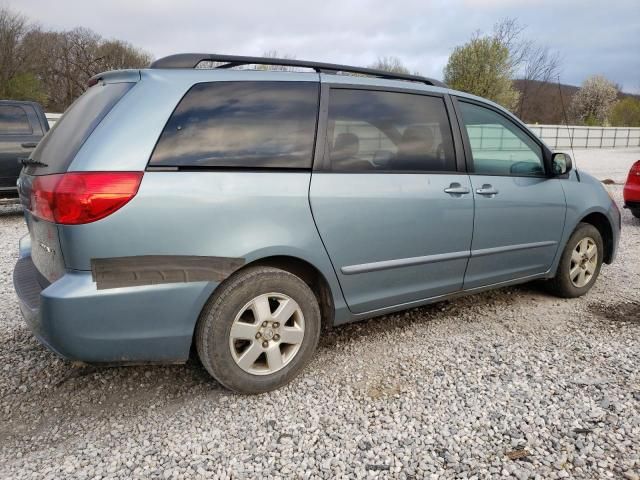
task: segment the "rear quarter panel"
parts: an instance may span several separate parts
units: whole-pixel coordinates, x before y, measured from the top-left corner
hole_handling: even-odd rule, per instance
[[[340,309],[344,302],[333,270],[312,218],[308,200],[310,172],[281,172],[214,171],[184,172],[146,172],[137,196],[120,210],[102,220],[90,224],[58,227],[61,247],[67,268],[78,270],[91,270],[91,259],[149,255],[186,255],[242,258],[247,263],[270,256],[282,255],[296,257],[313,264],[325,276],[333,293],[336,309]]]

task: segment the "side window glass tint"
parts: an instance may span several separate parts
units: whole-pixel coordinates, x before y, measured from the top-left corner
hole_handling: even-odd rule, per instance
[[[218,82],[202,83],[194,85],[179,103],[164,129],[149,165],[260,168],[311,168],[320,88],[316,82],[265,82],[249,81],[244,82]]]
[[[455,157],[452,135],[443,98],[410,94],[364,90],[332,89],[330,94],[327,133],[327,149],[333,171],[342,172],[399,171],[419,171],[432,172],[456,170]]]
[[[0,135],[5,134],[31,134],[32,130],[26,113],[24,109],[18,106],[9,105],[0,106]]]
[[[544,176],[544,167],[542,151],[541,147],[535,142],[515,124],[502,115],[490,109],[462,101],[459,104],[471,147],[474,167],[474,173],[490,175],[513,176]]]

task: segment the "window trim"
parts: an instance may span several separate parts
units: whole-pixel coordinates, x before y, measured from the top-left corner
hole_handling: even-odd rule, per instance
[[[311,172],[314,168],[316,156],[318,133],[320,127],[321,117],[322,83],[321,85],[318,75],[318,80],[293,80],[289,81],[244,79],[240,80],[217,80],[201,81],[190,84],[186,90],[180,97],[168,116],[156,140],[147,160],[145,171],[155,172],[172,171],[170,172],[183,171],[234,171],[257,172]],[[294,84],[298,83],[307,84],[313,84],[318,86],[316,105],[315,125],[313,131],[314,136],[310,150],[311,158],[311,165],[307,167],[240,166],[197,165],[155,165],[150,162],[160,142],[162,135],[177,109],[192,89],[201,84],[222,84],[225,83],[271,83]]]
[[[29,114],[22,105],[8,103],[10,104],[6,104],[0,105],[0,107],[11,107],[16,108],[22,111],[25,116],[29,130],[29,131],[20,132],[14,133],[4,133],[0,134],[0,136],[5,137],[11,137],[30,136],[34,134],[32,123],[30,120],[30,116]]]
[[[444,93],[418,90],[411,88],[394,87],[370,85],[343,83],[337,84],[324,81],[321,85],[320,119],[318,123],[322,126],[318,130],[316,140],[316,151],[314,156],[318,161],[314,163],[314,171],[327,173],[342,174],[431,174],[449,175],[465,173],[465,160],[462,139],[458,130],[454,126],[453,122],[456,117],[449,95]],[[327,132],[328,128],[328,113],[331,90],[361,90],[378,92],[399,93],[421,96],[434,97],[442,99],[445,109],[451,134],[454,152],[455,170],[440,171],[416,170],[384,170],[380,169],[368,170],[339,171],[332,168],[329,152]]]
[[[509,115],[494,106],[478,100],[469,98],[452,95],[452,103],[457,118],[459,131],[462,137],[467,170],[468,175],[501,177],[522,178],[550,178],[554,176],[551,173],[550,162],[552,152],[548,148],[542,141],[526,128],[522,122],[514,116]],[[540,175],[516,175],[512,174],[506,175],[499,174],[481,173],[476,172],[470,143],[468,135],[460,107],[458,103],[467,103],[488,109],[504,118],[515,126],[537,145],[541,148],[542,158],[542,163],[544,170],[544,174]]]

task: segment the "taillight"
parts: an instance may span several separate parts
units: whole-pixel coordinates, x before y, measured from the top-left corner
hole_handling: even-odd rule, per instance
[[[90,223],[103,218],[118,210],[128,202],[136,195],[144,172],[71,172],[62,174],[46,175],[34,177],[31,192],[30,209],[35,216],[54,223],[72,225]]]
[[[632,166],[630,172],[630,176],[633,175],[640,176],[640,160],[637,160]]]

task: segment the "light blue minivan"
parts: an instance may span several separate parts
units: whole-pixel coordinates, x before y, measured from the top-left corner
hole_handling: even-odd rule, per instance
[[[91,85],[39,144],[20,173],[19,190],[30,234],[20,241],[20,257],[14,271],[14,284],[25,319],[40,341],[65,358],[95,363],[185,362],[193,344],[205,368],[224,386],[243,393],[265,392],[288,383],[311,358],[324,328],[500,286],[545,278],[551,292],[563,297],[583,296],[596,281],[602,262],[613,262],[620,233],[620,212],[599,181],[572,167],[569,155],[552,152],[512,114],[487,100],[452,90],[434,79],[347,66],[292,60],[183,53],[158,60],[147,69],[109,72],[93,77]],[[247,69],[250,65],[278,65],[291,71]]]

